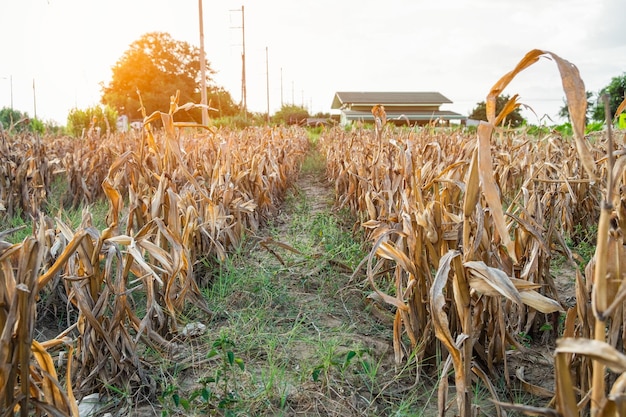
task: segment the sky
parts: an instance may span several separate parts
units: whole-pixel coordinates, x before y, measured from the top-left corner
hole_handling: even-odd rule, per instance
[[[389,0],[385,1],[359,0],[224,0],[203,2],[205,52],[215,83],[229,91],[236,102],[241,102],[242,49],[245,36],[247,102],[249,111],[266,112],[269,90],[270,114],[280,109],[281,103],[305,106],[310,113],[329,112],[336,91],[438,91],[452,101],[441,108],[468,115],[479,101],[484,101],[492,85],[532,49],[549,50],[577,66],[588,91],[596,92],[626,72],[626,11],[621,0],[471,0]],[[11,89],[14,109],[36,116],[40,119],[65,125],[69,110],[99,105],[102,89],[111,79],[111,69],[132,43],[148,32],[167,32],[175,39],[199,46],[198,1],[184,0],[29,0],[5,1],[0,10],[0,37],[3,41],[0,62],[0,107],[11,107]],[[563,104],[564,95],[557,67],[553,61],[543,59],[516,77],[503,94],[520,94],[521,102],[533,109],[534,113],[524,107],[521,113],[533,124],[545,123],[547,114],[555,123],[562,122],[556,115]]]

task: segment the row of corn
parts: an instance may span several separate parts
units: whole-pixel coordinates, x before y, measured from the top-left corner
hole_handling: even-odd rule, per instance
[[[374,292],[372,299],[387,304],[394,315],[393,325],[395,361],[414,360],[419,369],[434,365],[442,346],[445,360],[439,370],[438,404],[441,416],[450,411],[448,373],[453,368],[456,397],[455,413],[464,417],[477,414],[480,407],[472,403],[472,384],[479,380],[493,393],[497,415],[504,415],[507,407],[533,414],[578,416],[591,411],[593,415],[626,415],[623,397],[626,357],[622,353],[624,346],[623,264],[626,260],[622,234],[626,212],[621,193],[624,183],[624,144],[602,138],[593,143],[584,137],[586,97],[583,83],[575,66],[551,52],[533,50],[510,72],[497,81],[486,97],[488,121],[479,125],[476,133],[427,127],[402,131],[385,125],[385,116],[379,107],[373,113],[377,122],[374,130],[329,131],[322,140],[327,155],[328,173],[336,188],[337,204],[357,212],[373,247],[367,262],[366,277]],[[502,128],[508,113],[520,105],[515,95],[500,114],[495,115],[495,99],[518,73],[545,57],[555,61],[560,72],[572,120],[574,138],[564,139],[556,133],[539,138]],[[523,334],[540,341],[549,328],[552,341],[559,336],[555,353],[555,389],[529,384],[508,362],[512,351],[532,354],[517,336]],[[566,300],[560,292],[550,263],[557,256],[564,256],[572,265],[576,261],[565,240],[577,230],[592,230],[599,220],[597,252],[583,277],[576,267],[576,300]],[[544,407],[511,404],[500,398],[492,380],[501,372],[509,388],[513,382],[535,394],[550,398]],[[617,372],[618,378],[605,376],[605,365]],[[605,389],[604,383],[614,382],[612,390]]]
[[[179,331],[178,320],[182,311],[190,306],[212,314],[201,295],[199,266],[203,260],[222,261],[246,234],[252,234],[276,209],[281,197],[295,177],[308,146],[307,134],[301,129],[261,128],[241,131],[209,130],[200,135],[195,128],[175,122],[176,112],[182,109],[174,96],[169,112],[145,115],[145,131],[141,135],[104,137],[79,145],[58,139],[48,142],[33,138],[31,146],[40,153],[38,157],[56,165],[56,175],[74,176],[70,187],[79,197],[70,203],[90,202],[100,191],[110,203],[104,230],[96,228],[89,210],[84,210],[81,225],[75,229],[61,219],[44,216],[36,201],[30,212],[37,216],[32,236],[17,244],[0,243],[0,409],[27,415],[33,411],[55,415],[78,415],[76,399],[90,393],[120,390],[131,392],[134,399],[154,398],[156,385],[138,346],[148,346],[166,354],[176,345],[172,341]],[[43,320],[41,305],[54,298],[65,302],[55,310],[64,310],[65,320],[58,335],[39,338],[36,325]],[[49,186],[50,178],[43,175],[36,180]],[[49,151],[41,151],[42,143],[49,143]],[[152,128],[159,122],[163,129]]]

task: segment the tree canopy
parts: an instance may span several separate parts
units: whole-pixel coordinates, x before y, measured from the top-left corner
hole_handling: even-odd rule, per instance
[[[612,118],[615,113],[620,103],[624,100],[626,92],[626,72],[619,76],[613,77],[608,85],[600,90],[597,96],[597,100],[592,112],[592,119],[601,122],[605,120],[604,102],[602,100],[602,96],[606,93],[609,97],[609,105]]]
[[[30,118],[27,112],[21,112],[12,108],[4,107],[0,110],[0,127],[5,130],[19,133],[29,131],[39,133],[44,133],[44,124],[38,119]]]
[[[180,105],[189,102],[200,103],[201,95],[200,53],[198,48],[186,42],[174,40],[168,33],[152,32],[144,35],[132,44],[112,68],[112,78],[109,84],[102,88],[102,103],[116,109],[120,115],[125,114],[132,120],[142,118],[137,90],[141,95],[141,99],[148,115],[157,110],[168,112],[171,98],[180,89]],[[213,116],[233,114],[239,111],[227,91],[213,85],[211,76],[214,72],[207,61],[207,81],[208,101],[214,109],[219,107],[221,114],[215,112]],[[183,120],[201,122],[201,111],[197,107],[186,112],[177,113],[177,117]]]
[[[280,110],[275,113],[272,117],[272,122],[280,124],[299,124],[306,120],[309,116],[308,110],[302,106],[292,105],[283,105]]]
[[[520,112],[519,108],[515,108],[506,118],[504,122],[506,124],[510,124],[511,127],[518,127],[522,125],[524,121],[525,121]],[[469,116],[469,118],[476,120],[480,120],[487,121],[486,108],[486,103],[487,102],[483,101],[478,103]],[[499,95],[496,100],[496,114],[497,116],[511,97],[508,95]]]

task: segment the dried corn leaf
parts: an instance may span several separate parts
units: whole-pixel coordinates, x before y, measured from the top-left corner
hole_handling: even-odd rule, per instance
[[[620,352],[607,343],[602,341],[579,338],[564,338],[557,341],[557,346],[555,350],[555,354],[564,353],[570,353],[587,356],[595,360],[600,362],[615,372],[620,373],[626,372],[626,355]]]
[[[514,69],[500,78],[491,89],[487,97],[486,106],[487,118],[489,122],[495,125],[495,108],[496,98],[513,79],[516,75],[536,62],[543,56],[549,56],[556,62],[561,76],[563,88],[566,95],[578,155],[587,173],[592,180],[596,180],[595,164],[584,136],[584,132],[587,102],[585,87],[576,66],[549,51],[535,49],[530,51],[523,57]]]
[[[382,234],[374,246],[368,257],[367,270],[368,281],[372,287],[386,303],[396,306],[399,310],[408,311],[408,307],[404,301],[400,297],[403,295],[399,293],[397,297],[392,297],[380,290],[374,281],[374,271],[372,265],[372,261],[380,246],[385,243],[384,239],[390,234],[395,233],[395,230],[389,230],[383,234]]]
[[[557,348],[555,352],[555,369],[556,391],[556,408],[560,415],[564,417],[579,417],[578,407],[575,394],[570,371],[569,362],[566,355],[559,351],[559,347],[563,342],[565,340],[577,340],[575,339],[560,339],[557,343]]]
[[[523,303],[524,304],[535,309],[536,310],[541,312],[547,314],[555,312],[564,312],[564,310],[560,304],[556,301],[541,294],[537,292],[532,290],[526,291],[520,291],[520,296]]]
[[[545,407],[541,407],[533,406],[522,404],[516,404],[500,402],[492,400],[493,402],[503,408],[518,412],[528,416],[535,416],[558,417],[563,417],[560,413],[553,409]]]
[[[465,415],[464,411],[470,405],[466,403],[467,387],[467,379],[468,375],[465,375],[464,359],[469,360],[471,358],[463,358],[462,352],[457,345],[450,331],[450,324],[445,311],[446,298],[444,292],[444,288],[446,287],[453,259],[460,255],[460,251],[449,251],[441,257],[440,265],[430,290],[430,310],[436,337],[442,342],[450,354],[454,365],[457,395],[457,401],[461,415]]]
[[[44,401],[53,406],[56,409],[68,413],[72,408],[66,395],[61,391],[55,367],[52,359],[50,355],[42,345],[33,339],[31,349],[32,349],[32,353],[39,366],[44,372],[42,376],[42,386],[44,394]]]
[[[522,299],[519,292],[509,277],[502,271],[496,268],[490,267],[481,261],[468,261],[463,264],[469,271],[471,275],[469,282],[471,287],[478,291],[493,294],[492,289],[501,295],[505,297],[518,305],[522,305]]]
[[[554,392],[551,391],[543,387],[530,383],[526,381],[524,371],[524,367],[521,367],[516,370],[516,376],[522,385],[523,389],[527,392],[537,397],[550,398],[554,397]]]
[[[417,272],[413,263],[409,259],[404,252],[400,251],[389,242],[382,241],[378,246],[376,253],[377,255],[386,259],[391,260],[399,264],[403,269],[409,273],[414,277],[417,276]]]
[[[492,162],[490,142],[493,126],[485,123],[481,123],[478,128],[479,146],[478,148],[479,170],[483,193],[488,204],[494,221],[495,226],[506,249],[508,254],[515,263],[517,262],[514,243],[511,239],[504,217],[501,200],[494,177],[493,162]]]

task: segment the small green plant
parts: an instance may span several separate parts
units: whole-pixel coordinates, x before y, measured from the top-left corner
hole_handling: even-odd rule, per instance
[[[518,337],[519,339],[521,344],[526,347],[530,347],[533,339],[531,338],[533,337],[524,332],[520,332],[518,333]]]
[[[324,386],[329,387],[331,374],[333,369],[337,371],[343,378],[347,369],[348,369],[355,359],[357,359],[357,364],[360,365],[358,371],[363,371],[367,372],[371,366],[363,357],[363,355],[366,351],[362,349],[350,350],[342,354],[336,354],[335,350],[336,347],[334,343],[329,343],[324,350],[322,361],[318,365],[313,368],[311,375],[313,382],[321,382]]]
[[[211,358],[220,355],[222,359],[221,367],[215,373],[214,377],[207,377],[200,380],[205,385],[213,383],[222,393],[217,406],[218,409],[222,410],[230,408],[238,402],[240,398],[236,385],[232,384],[236,377],[236,367],[244,372],[245,367],[243,359],[235,355],[232,349],[236,346],[234,343],[224,335],[214,342],[211,351],[207,354],[207,358]]]
[[[32,223],[27,222],[24,220],[21,208],[17,207],[14,216],[9,218],[8,217],[0,220],[0,240],[5,240],[11,243],[18,243],[23,241],[28,236],[32,235]]]
[[[162,407],[161,416],[165,417],[175,411],[206,411],[210,409],[216,409],[228,415],[240,400],[240,394],[235,382],[238,378],[237,369],[244,372],[245,366],[243,359],[235,355],[234,351],[235,343],[222,334],[213,344],[211,349],[207,355],[207,359],[213,358],[217,356],[221,357],[221,364],[212,376],[200,378],[198,382],[201,386],[195,389],[187,396],[182,395],[178,387],[172,384],[166,385],[158,400]]]
[[[185,412],[192,411],[196,402],[200,402],[200,407],[207,405],[212,397],[212,393],[205,383],[201,388],[195,390],[187,397],[183,397],[179,394],[178,389],[175,385],[167,385],[161,395],[157,397],[158,400],[162,407],[161,416],[165,417],[174,412],[182,408]]]

